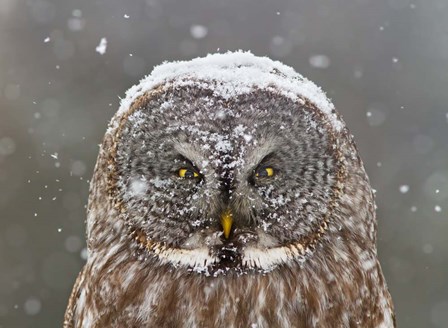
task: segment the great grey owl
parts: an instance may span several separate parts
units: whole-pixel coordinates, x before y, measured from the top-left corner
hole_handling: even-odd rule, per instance
[[[128,91],[106,132],[91,184],[87,224],[88,259],[75,284],[65,316],[64,327],[375,327],[394,327],[393,305],[377,258],[375,205],[371,187],[352,137],[340,116],[320,88],[283,64],[245,52],[228,52],[182,62],[165,63],[155,68],[152,73]]]

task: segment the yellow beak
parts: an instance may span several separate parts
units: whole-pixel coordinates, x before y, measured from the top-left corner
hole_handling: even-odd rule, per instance
[[[224,236],[227,240],[229,237],[233,221],[232,214],[228,209],[222,214],[221,219],[221,224],[223,229],[224,235]]]

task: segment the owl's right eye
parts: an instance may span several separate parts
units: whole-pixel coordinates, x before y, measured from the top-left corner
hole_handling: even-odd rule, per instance
[[[185,168],[180,168],[178,172],[179,177],[189,179],[197,178],[199,177],[199,173],[196,171],[191,169]]]

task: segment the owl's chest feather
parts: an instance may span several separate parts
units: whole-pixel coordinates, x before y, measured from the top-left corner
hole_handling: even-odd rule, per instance
[[[345,282],[335,279],[330,281],[317,274],[309,275],[307,270],[297,271],[286,268],[265,274],[223,275],[216,277],[207,277],[202,275],[162,269],[154,270],[143,273],[139,267],[129,266],[112,274],[100,284],[89,285],[94,286],[102,285],[100,289],[87,286],[81,293],[81,299],[85,302],[91,300],[94,305],[88,311],[84,305],[80,307],[83,313],[78,313],[79,317],[84,319],[82,324],[75,327],[99,327],[176,327],[357,327],[393,327],[391,315],[387,302],[387,295],[368,290],[381,281],[363,281],[361,287],[356,280]],[[132,273],[133,279],[123,279]]]

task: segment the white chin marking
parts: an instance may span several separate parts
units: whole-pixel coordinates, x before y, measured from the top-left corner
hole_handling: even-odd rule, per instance
[[[180,266],[184,267],[191,268],[195,271],[200,272],[207,272],[207,267],[218,262],[219,262],[218,258],[211,256],[208,248],[200,248],[191,250],[187,249],[176,249],[172,248],[166,249],[159,249],[155,248],[154,252],[163,263],[169,263],[175,266]]]
[[[270,271],[279,265],[290,263],[294,260],[303,261],[304,259],[305,251],[301,244],[269,248],[262,248],[248,247],[243,251],[240,269],[247,270],[253,270]],[[195,272],[202,273],[209,273],[214,265],[218,264],[220,260],[218,257],[210,255],[209,249],[204,247],[191,250],[189,249],[165,249],[157,248],[153,250],[155,254],[164,264],[168,263],[177,267],[179,266],[187,268]]]
[[[258,269],[266,271],[270,271],[279,265],[286,264],[291,262],[295,259],[300,260],[298,261],[304,260],[304,250],[302,246],[298,244],[300,246],[285,246],[262,249],[252,247],[248,247],[244,252],[243,260],[242,261],[244,266],[249,268]]]

